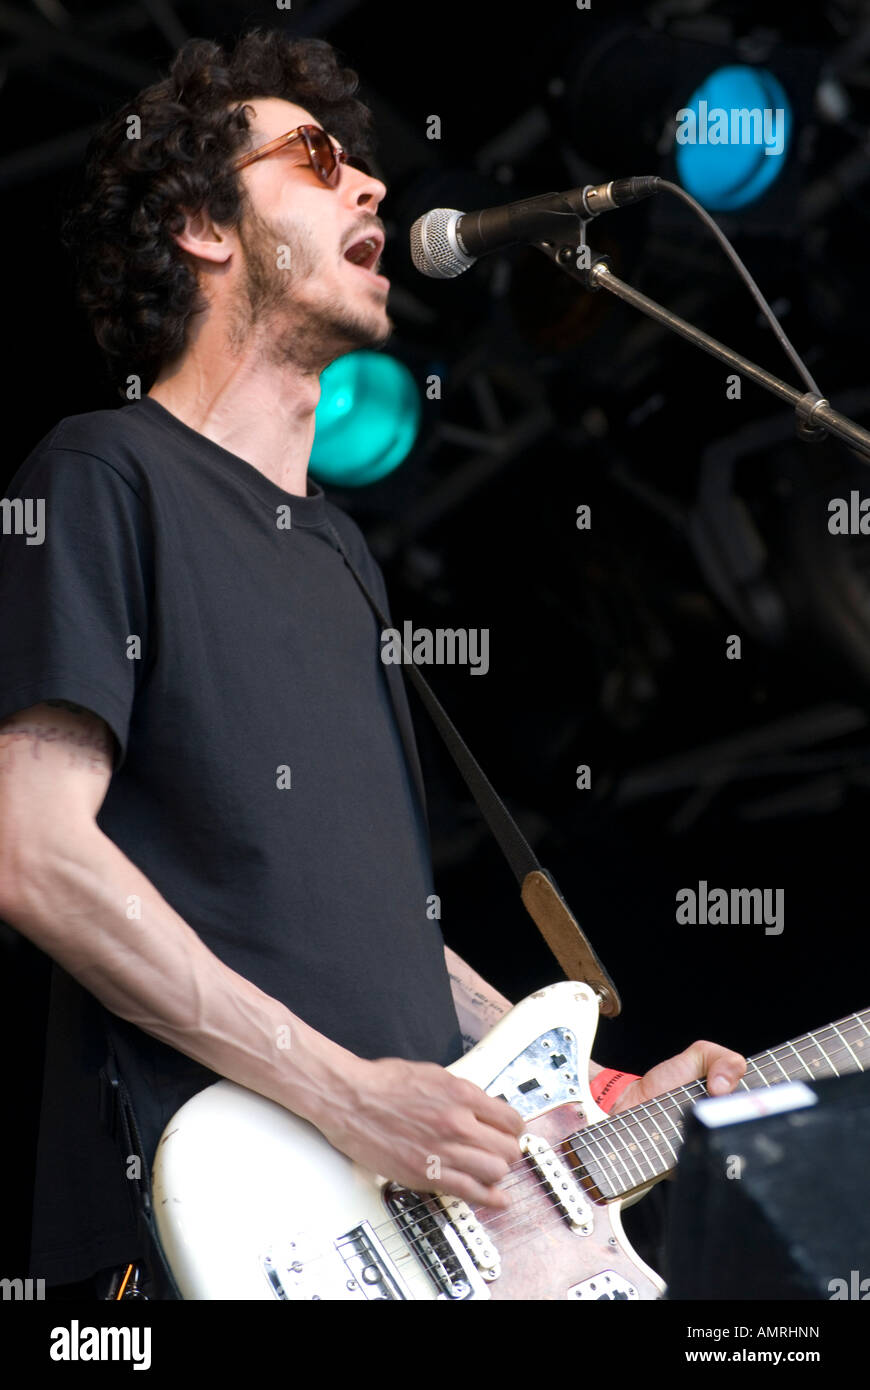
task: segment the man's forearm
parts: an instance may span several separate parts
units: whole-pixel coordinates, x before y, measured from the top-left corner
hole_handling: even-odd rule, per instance
[[[481,1039],[512,1007],[512,1003],[450,948],[445,945],[444,952],[454,1002],[465,1047],[469,1048]]]
[[[56,830],[17,877],[15,890],[1,890],[0,915],[54,959],[113,1012],[218,1073],[281,1104],[317,1124],[331,1095],[345,1097],[357,1058],[304,1023],[280,1003],[220,961],[115,844],[95,826],[77,828],[74,835]]]

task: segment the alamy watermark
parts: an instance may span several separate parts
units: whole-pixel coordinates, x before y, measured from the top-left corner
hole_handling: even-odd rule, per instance
[[[471,675],[486,674],[489,668],[489,629],[436,629],[414,628],[410,621],[405,621],[401,634],[397,628],[385,628],[381,634],[381,659],[384,664],[469,665]]]
[[[42,545],[45,535],[45,500],[41,498],[12,498],[2,497],[0,501],[0,532],[5,535],[13,534],[17,535],[26,534],[26,545]]]
[[[836,497],[829,500],[827,509],[829,514],[827,526],[829,533],[833,535],[870,535],[870,497],[863,497],[858,490],[852,489],[848,498]]]
[[[55,1361],[132,1361],[134,1371],[147,1370],[151,1368],[151,1328],[138,1326],[81,1326],[78,1319],[72,1319],[69,1326],[59,1325],[51,1330],[50,1358]]]
[[[698,104],[697,112],[691,108],[681,108],[677,113],[676,142],[681,145],[694,144],[728,145],[763,145],[765,156],[781,155],[785,145],[785,112],[783,108],[737,108],[709,107],[707,101],[702,99]]]
[[[852,1300],[865,1301],[870,1300],[870,1278],[861,1278],[860,1270],[852,1269],[849,1273],[848,1281],[841,1277],[831,1279],[828,1283],[829,1300]]]
[[[30,1301],[41,1301],[45,1299],[45,1278],[34,1279],[30,1277],[24,1278],[0,1278],[0,1296],[1,1300]]]
[[[676,892],[676,921],[680,924],[703,925],[765,925],[765,935],[780,935],[784,926],[784,889],[756,888],[708,889],[707,881],[701,880],[696,888],[682,888]]]

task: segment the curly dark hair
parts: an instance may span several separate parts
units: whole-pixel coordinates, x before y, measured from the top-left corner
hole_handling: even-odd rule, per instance
[[[204,306],[195,275],[172,236],[184,225],[183,209],[204,210],[220,225],[234,228],[241,222],[248,199],[238,173],[230,168],[234,157],[252,146],[247,113],[238,103],[275,96],[305,107],[355,158],[371,158],[373,150],[372,112],[354,94],[359,85],[356,71],[340,65],[338,52],[322,38],[291,39],[280,31],[253,29],[240,36],[229,54],[213,40],[193,39],[180,48],[165,79],[143,90],[102,125],[88,145],[83,183],[76,204],[63,218],[62,240],[76,261],[79,296],[107,361],[109,376],[124,395],[126,376],[136,373],[147,391],[161,368],[182,352],[189,317]],[[131,116],[140,118],[139,138],[129,138]]]

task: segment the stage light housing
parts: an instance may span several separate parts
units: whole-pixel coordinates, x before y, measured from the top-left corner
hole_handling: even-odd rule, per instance
[[[337,359],[321,373],[321,398],[316,411],[314,440],[309,470],[318,481],[338,487],[362,487],[380,480],[400,465],[411,452],[419,431],[421,412],[420,392],[411,371],[401,362],[388,354],[360,350]]]
[[[684,188],[710,211],[728,211],[743,208],[758,201],[776,181],[785,165],[790,147],[793,123],[791,106],[782,83],[767,69],[736,65],[715,68],[693,93],[686,106],[677,113],[675,156],[677,175]]]

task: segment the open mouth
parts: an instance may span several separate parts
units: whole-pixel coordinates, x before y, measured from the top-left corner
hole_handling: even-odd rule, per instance
[[[344,258],[356,267],[375,275],[383,245],[383,238],[376,234],[372,234],[351,245],[344,253]],[[376,276],[376,278],[383,279],[386,277]]]

